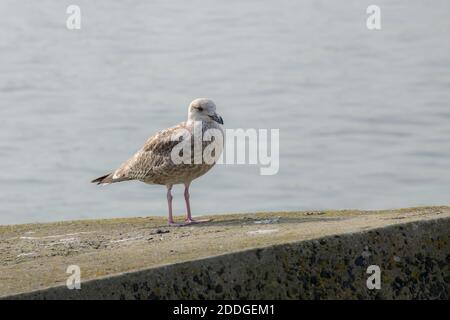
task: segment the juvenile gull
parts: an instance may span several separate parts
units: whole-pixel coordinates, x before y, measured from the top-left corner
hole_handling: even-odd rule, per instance
[[[201,161],[200,163],[194,161],[194,130],[202,130],[202,136],[208,129],[215,129],[223,134],[222,126],[223,122],[222,118],[216,113],[216,106],[212,100],[204,98],[199,98],[191,102],[188,109],[188,120],[173,127],[161,131],[150,137],[144,145],[135,155],[125,162],[115,171],[93,180],[92,183],[103,184],[108,184],[125,181],[136,180],[149,184],[154,184],[165,185],[167,188],[167,198],[169,215],[168,219],[169,225],[183,225],[209,221],[207,220],[195,220],[192,218],[189,197],[189,187],[192,181],[208,172],[214,165],[216,161],[210,162]],[[172,195],[171,190],[174,184],[185,184],[184,196],[187,210],[184,224],[176,224],[173,219],[172,210]],[[172,149],[182,141],[182,136],[179,140],[173,138],[181,132],[188,132],[191,136],[191,161],[180,163],[172,160]],[[215,150],[214,159],[217,159],[222,151],[222,144]],[[205,149],[214,139],[210,141],[203,141],[201,144],[201,151]]]

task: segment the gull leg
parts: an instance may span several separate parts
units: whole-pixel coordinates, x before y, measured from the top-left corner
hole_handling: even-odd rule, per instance
[[[193,224],[198,223],[206,222],[211,221],[211,219],[207,219],[195,220],[193,219],[191,214],[190,199],[189,189],[190,183],[186,183],[185,186],[184,196],[185,200],[187,213],[185,219],[185,225]]]
[[[185,200],[187,213],[185,219],[187,221],[192,221],[191,211],[190,204],[190,203],[189,184],[185,184],[184,196]]]
[[[169,226],[174,226],[178,225],[174,222],[173,218],[172,209],[172,203],[173,197],[171,193],[172,185],[168,185],[167,188],[167,192],[168,210],[169,211],[168,222]]]

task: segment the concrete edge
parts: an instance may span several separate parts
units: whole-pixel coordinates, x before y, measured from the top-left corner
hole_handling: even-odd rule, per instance
[[[0,299],[99,299],[131,298],[126,294],[117,296],[116,292],[111,292],[111,287],[120,290],[124,290],[128,293],[130,284],[134,292],[138,290],[140,279],[149,279],[157,277],[160,281],[152,281],[161,285],[165,283],[164,274],[173,274],[181,270],[185,273],[195,273],[199,267],[215,265],[219,262],[247,260],[247,256],[260,256],[262,251],[266,252],[272,259],[269,259],[273,264],[273,254],[291,247],[314,247],[319,243],[328,243],[340,238],[342,242],[350,243],[359,237],[359,241],[366,236],[381,232],[395,237],[396,232],[407,228],[408,232],[402,232],[405,238],[407,233],[410,238],[415,238],[418,233],[425,232],[426,236],[443,235],[446,239],[443,254],[449,255],[448,235],[450,231],[450,226],[446,229],[441,227],[450,224],[450,218],[438,218],[426,221],[415,221],[362,231],[333,235],[306,240],[289,242],[275,245],[257,247],[220,255],[171,264],[163,265],[120,273],[83,281],[81,290],[68,290],[65,285],[54,286],[33,291],[4,296]],[[174,298],[168,293],[169,295],[149,295],[149,298],[159,299]],[[183,294],[175,297],[176,298],[195,298],[194,296],[190,297],[188,292],[187,297]],[[439,233],[425,231],[431,229],[440,229]],[[392,241],[388,242],[381,238],[381,242],[395,244]],[[448,282],[447,291],[443,293],[448,296]],[[135,295],[134,298],[143,298]],[[87,290],[88,294],[84,295]],[[314,270],[310,270],[312,274]]]

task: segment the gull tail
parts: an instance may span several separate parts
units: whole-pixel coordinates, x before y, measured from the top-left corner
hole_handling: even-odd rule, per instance
[[[109,184],[113,182],[113,173],[110,173],[95,179],[90,182],[93,183],[97,183],[99,185],[105,184]]]

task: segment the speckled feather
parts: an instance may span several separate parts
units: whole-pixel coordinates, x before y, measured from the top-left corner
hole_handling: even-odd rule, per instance
[[[132,157],[121,165],[115,172],[93,181],[100,183],[112,183],[130,180],[138,180],[150,184],[171,185],[175,184],[188,183],[209,171],[215,165],[206,163],[198,164],[180,164],[176,164],[172,161],[171,156],[172,149],[181,141],[172,141],[171,137],[181,130],[189,130],[192,135],[194,124],[187,122],[183,122],[175,126],[161,131],[150,137],[141,149]],[[218,129],[222,131],[221,126],[215,122],[211,121],[202,123],[202,133],[209,129]],[[205,140],[202,144],[202,150],[212,142]],[[191,154],[193,159],[193,137]]]

